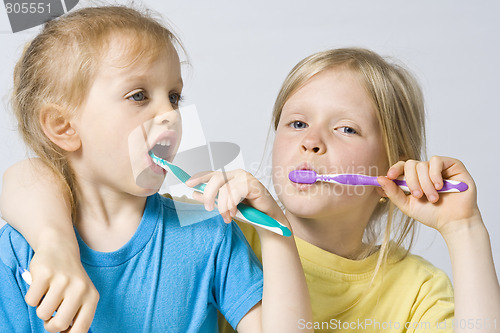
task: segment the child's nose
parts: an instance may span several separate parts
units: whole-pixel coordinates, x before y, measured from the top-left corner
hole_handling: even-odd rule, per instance
[[[321,138],[319,133],[309,133],[302,141],[301,146],[301,150],[304,152],[309,152],[317,154],[324,154],[326,151],[326,146]]]
[[[155,118],[155,123],[161,125],[165,125],[172,126],[176,124],[179,120],[179,111],[178,109],[174,109],[171,105],[167,105],[169,106],[162,108],[162,109]]]

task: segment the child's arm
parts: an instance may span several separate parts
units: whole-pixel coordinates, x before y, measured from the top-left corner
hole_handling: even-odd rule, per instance
[[[37,306],[37,315],[44,320],[46,329],[51,332],[56,332],[64,330],[73,322],[73,326],[69,332],[87,332],[93,318],[99,297],[98,293],[90,280],[81,264],[79,250],[72,223],[70,210],[60,180],[39,159],[31,159],[17,163],[6,171],[3,178],[2,193],[0,197],[0,208],[3,218],[23,235],[32,247],[35,253],[30,265],[33,282],[26,296],[26,302],[32,306]],[[51,317],[56,309],[58,314]]]
[[[309,332],[299,328],[299,320],[312,323],[312,312],[304,274],[293,237],[284,237],[258,227],[257,231],[261,240],[264,277],[263,302],[258,304],[243,317],[237,328],[238,332]],[[223,173],[217,172],[194,178],[188,181],[187,185],[194,186],[199,183],[208,182],[204,194],[194,193],[192,197],[202,202],[209,211],[213,209],[216,196],[218,195],[218,210],[228,224],[237,212],[236,206],[243,198],[249,204],[281,222],[286,226],[290,227],[285,216],[270,194],[260,182],[250,174],[242,170]]]
[[[427,162],[419,162],[415,161],[399,162],[389,169],[387,177],[379,177],[379,181],[391,201],[395,204],[407,215],[439,231],[447,243],[452,265],[455,295],[455,322],[460,324],[455,326],[455,332],[489,332],[500,331],[495,327],[500,324],[500,287],[495,270],[489,236],[481,217],[477,204],[477,199],[475,183],[463,164],[459,161],[451,158],[434,156]],[[442,178],[447,178],[464,182],[469,186],[467,191],[460,193],[451,193],[439,195],[436,190],[442,188]],[[413,194],[407,196],[391,181],[386,178],[394,179],[403,174]]]

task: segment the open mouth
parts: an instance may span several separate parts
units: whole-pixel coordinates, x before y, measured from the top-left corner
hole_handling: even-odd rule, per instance
[[[166,161],[171,162],[174,156],[176,144],[176,138],[170,133],[164,133],[161,137],[157,139],[157,143],[148,151],[148,155],[152,153],[155,157]],[[152,163],[151,168],[154,172],[160,175],[166,175],[166,170],[162,167],[160,162],[153,159]]]
[[[163,139],[154,146],[153,147],[150,151],[156,156],[160,158],[165,160],[169,160],[170,156],[171,148],[171,140],[169,139]]]
[[[170,162],[172,160],[173,156],[173,151],[175,147],[176,142],[175,137],[171,137],[173,136],[167,134],[166,137],[160,138],[157,142],[150,150],[148,153],[152,153],[157,157]]]

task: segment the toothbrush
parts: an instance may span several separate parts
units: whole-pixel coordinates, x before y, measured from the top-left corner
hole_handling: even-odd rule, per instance
[[[295,183],[312,184],[318,181],[349,185],[380,186],[377,180],[377,177],[357,174],[332,174],[318,175],[314,170],[294,170],[289,173],[289,179]],[[466,183],[452,180],[443,180],[444,183],[442,188],[436,191],[441,193],[454,192],[463,192],[467,190],[468,186]],[[394,182],[402,189],[407,192],[411,192],[407,186],[406,181],[395,179]]]
[[[283,236],[287,237],[291,236],[291,231],[285,226],[278,221],[258,210],[242,203],[237,204],[238,211],[235,217],[242,221],[261,227]],[[156,164],[168,171],[171,171],[183,184],[192,177],[179,167],[157,156],[150,150],[149,154],[155,164]],[[204,191],[206,184],[202,183],[193,187],[194,190],[201,193]]]
[[[19,266],[18,267],[18,271],[21,275],[22,279],[26,282],[24,283],[28,284],[30,287],[32,283],[32,278],[31,273],[27,270]],[[89,327],[88,333],[91,333],[91,331]],[[53,315],[54,317],[55,313],[55,311]]]
[[[27,283],[30,287],[32,283],[32,277],[29,271],[19,266],[18,268],[19,274],[20,272],[22,279]]]

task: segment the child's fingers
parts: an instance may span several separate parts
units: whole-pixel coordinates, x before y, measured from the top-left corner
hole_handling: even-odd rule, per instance
[[[184,183],[189,187],[193,187],[201,183],[207,183],[203,193],[193,192],[192,197],[196,200],[204,204],[206,211],[212,211],[215,206],[215,199],[217,195],[217,190],[219,189],[215,186],[216,181],[211,179],[217,174],[214,172],[201,172],[196,174]]]
[[[80,289],[84,299],[81,303],[82,304],[74,316],[72,326],[69,332],[76,333],[87,333],[93,320],[96,309],[98,304],[99,298],[99,293],[92,284],[89,289],[86,285],[81,285]]]
[[[240,192],[235,189],[236,190],[232,190],[230,189],[235,187],[231,185],[231,183],[226,184],[226,185],[228,189],[228,201],[227,208],[231,217],[231,219],[235,216],[236,216],[238,210],[237,206],[241,201],[243,198],[240,193]]]
[[[95,297],[92,293],[92,290],[89,291],[85,283],[79,283],[73,282],[70,287],[66,288],[66,296],[57,309],[56,315],[48,320],[44,325],[48,331],[56,331],[56,332],[64,330],[70,326],[74,319],[83,302],[88,301],[92,302]]]
[[[442,188],[444,183],[443,184],[443,179],[442,172],[444,168],[444,160],[437,156],[433,156],[429,161],[429,175],[431,179],[435,189],[438,190]]]
[[[472,180],[464,164],[459,160],[453,158],[447,157],[437,156],[436,158],[435,156],[437,168],[441,170],[441,174],[444,179],[451,178],[452,180],[455,176],[460,175],[461,181],[468,179]]]
[[[224,179],[219,174],[213,173],[210,179],[206,182],[207,184],[204,190],[203,197],[203,202],[207,210],[212,211],[215,206],[215,201],[218,195],[219,190],[221,186],[225,183]]]
[[[200,200],[204,205],[205,209],[208,211],[212,211],[215,207],[215,200],[216,194],[213,194],[209,189],[208,192],[206,187],[204,193],[199,193],[201,196]]]
[[[405,162],[403,161],[399,161],[390,168],[387,173],[387,177],[390,179],[395,179],[404,174],[404,170]]]
[[[71,333],[87,333],[91,325],[94,315],[96,309],[97,303],[94,305],[83,305],[79,310],[76,315],[72,327],[66,332]]]
[[[193,199],[202,203],[204,203],[204,194],[199,192],[194,191],[192,194],[192,197]]]
[[[197,175],[185,183],[189,186],[194,186],[200,183],[206,183],[204,194],[193,193],[194,199],[204,203],[207,210],[213,210],[215,201],[219,212],[226,223],[230,223],[232,219],[237,213],[237,205],[249,194],[249,174],[243,170],[234,170],[227,172],[213,172],[206,174]]]
[[[404,174],[405,180],[409,189],[411,193],[415,198],[419,198],[422,197],[423,193],[416,168],[418,162],[414,160],[409,160],[405,162],[404,167]]]
[[[49,332],[58,332],[65,331],[69,332],[70,330],[70,325],[72,321],[72,319],[68,320],[62,317],[55,317],[58,315],[56,314],[57,315],[53,317],[48,320],[44,321],[44,328]]]
[[[230,210],[230,214],[233,219],[236,215],[238,211],[238,209],[236,206],[234,207]]]
[[[219,200],[218,198],[219,206],[219,210],[225,219],[225,223],[231,223],[232,219],[236,214],[237,210],[237,206],[242,199],[240,193],[233,183],[229,182],[222,186],[219,192]]]
[[[223,218],[225,223],[229,223],[231,222],[231,218],[230,214],[228,210],[228,195],[227,191],[226,191],[221,188],[218,193],[217,205],[219,212]]]
[[[44,326],[45,329],[50,332],[58,332],[69,329],[72,324],[75,317],[78,311],[80,306],[80,302],[73,302],[66,300],[61,303],[61,304],[57,310],[55,316],[45,321]],[[70,329],[69,331],[73,332],[75,331]],[[67,304],[71,302],[73,304]]]
[[[238,205],[242,198],[236,193],[234,191],[230,193],[229,194],[228,199],[228,203],[227,208],[230,213],[233,218],[236,213],[237,209],[237,205]]]
[[[230,205],[228,205],[229,209],[234,209],[248,194],[249,188],[246,179],[240,178],[234,178],[226,184],[227,189],[230,199]]]
[[[384,176],[380,176],[376,179],[381,186],[387,196],[396,206],[400,207],[400,209],[406,206],[408,198],[405,194],[392,180]]]
[[[200,172],[193,175],[192,176],[189,180],[186,181],[186,185],[190,187],[192,187],[198,185],[198,184],[208,182],[215,172],[211,171],[203,171],[205,172]]]
[[[25,300],[27,304],[34,307],[38,306],[49,288],[49,274],[44,272],[43,270],[40,271],[36,270],[32,270],[31,273],[33,278],[33,282],[26,293]]]
[[[434,185],[430,177],[429,172],[429,163],[425,162],[420,162],[416,164],[417,175],[418,173],[418,178],[421,188],[429,201],[432,202],[436,202],[439,197]]]
[[[41,302],[38,306],[36,310],[37,316],[41,319],[46,321],[50,319],[54,313],[58,308],[63,300],[64,291],[68,284],[61,280],[53,282]]]

